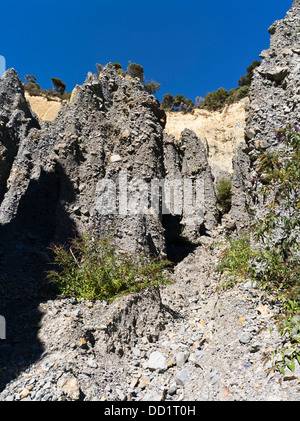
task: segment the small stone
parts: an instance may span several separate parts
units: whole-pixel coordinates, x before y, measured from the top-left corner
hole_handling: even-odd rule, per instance
[[[175,395],[177,391],[177,387],[175,386],[173,386],[169,388],[167,393],[171,396]]]
[[[20,398],[23,399],[27,397],[30,393],[30,390],[28,388],[24,388],[21,392],[20,394]]]
[[[251,343],[250,352],[253,353],[258,352],[260,350],[261,346],[261,344],[257,342],[256,342],[252,344]]]
[[[141,357],[141,350],[137,348],[133,347],[135,348],[132,348],[132,350],[133,354],[137,357]]]
[[[168,368],[168,364],[166,359],[159,351],[156,351],[152,352],[149,358],[148,364],[148,368],[151,370],[157,370],[161,372],[163,372],[167,370]]]
[[[243,287],[246,289],[258,289],[258,283],[255,281],[250,281],[250,280],[246,282],[243,285]]]
[[[269,313],[269,309],[265,306],[261,304],[257,307],[257,311],[262,315],[267,315]]]
[[[210,381],[211,385],[213,385],[218,382],[219,378],[219,374],[214,372],[215,373],[212,373]]]
[[[92,359],[91,359],[87,361],[87,365],[91,368],[98,368],[98,365],[96,361]]]
[[[118,162],[122,160],[121,156],[116,154],[117,155],[111,155],[109,159],[110,164],[111,163]]]
[[[185,352],[179,352],[176,356],[176,365],[179,367],[183,367],[184,365],[188,360],[190,353],[187,351],[183,351]]]
[[[138,386],[142,389],[147,388],[145,387],[149,385],[149,381],[145,378],[140,378]]]
[[[183,386],[186,382],[187,380],[189,375],[189,371],[186,369],[182,369],[184,370],[181,370],[176,374],[174,379],[177,384]]]
[[[75,377],[71,377],[69,378],[63,378],[59,379],[58,385],[59,385],[64,393],[70,397],[73,401],[79,400],[80,396],[80,388],[79,383]]]
[[[249,333],[247,332],[242,332],[239,338],[239,341],[243,344],[248,344],[250,341],[251,337]]]

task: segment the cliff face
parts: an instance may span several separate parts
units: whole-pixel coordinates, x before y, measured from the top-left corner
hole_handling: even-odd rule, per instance
[[[180,112],[167,112],[167,119],[165,131],[169,134],[173,134],[176,139],[179,139],[182,131],[186,128],[192,130],[201,140],[204,144],[207,151],[208,161],[216,178],[229,173],[232,174],[233,170],[232,160],[237,151],[239,144],[244,141],[244,131],[246,123],[246,114],[249,100],[246,98],[238,102],[226,107],[221,111],[212,112],[205,110],[197,109],[192,113],[184,114]]]
[[[165,115],[160,109],[158,101],[145,93],[140,83],[133,79],[124,79],[117,75],[112,66],[108,64],[99,79],[94,75],[89,75],[82,87],[77,86],[70,103],[65,105],[52,123],[44,123],[40,129],[31,130],[27,137],[20,142],[7,181],[7,191],[0,207],[0,220],[3,226],[11,226],[13,232],[34,238],[65,240],[71,233],[72,226],[84,223],[93,223],[105,229],[114,224],[115,235],[120,237],[120,242],[125,244],[127,249],[135,249],[140,247],[152,252],[163,252],[164,248],[163,230],[159,218],[151,215],[130,215],[120,216],[113,211],[102,213],[101,200],[102,186],[111,186],[103,181],[115,181],[118,190],[118,174],[121,169],[125,170],[129,181],[133,178],[163,178],[164,174],[162,149],[163,131]]]
[[[181,114],[170,115],[166,128],[166,116],[157,99],[145,92],[143,85],[136,79],[119,76],[113,66],[109,63],[99,76],[89,74],[84,84],[75,88],[69,103],[63,103],[55,119],[40,123],[25,98],[22,83],[13,69],[8,70],[0,81],[0,247],[6,251],[10,249],[30,250],[47,246],[52,241],[64,242],[73,234],[74,228],[93,223],[100,230],[111,230],[116,241],[122,248],[132,251],[140,250],[159,255],[166,253],[166,237],[177,226],[175,236],[182,233],[192,241],[198,241],[203,234],[210,233],[219,223],[214,183],[215,178],[230,171],[229,157],[237,150],[233,165],[233,199],[231,215],[238,230],[247,224],[247,207],[257,205],[253,201],[256,192],[248,180],[255,175],[255,161],[263,149],[278,147],[274,131],[289,122],[295,123],[299,117],[300,91],[299,0],[296,0],[284,20],[275,22],[269,30],[272,35],[270,49],[262,52],[262,64],[255,73],[250,92],[250,100],[245,136],[244,131],[246,99],[213,116],[199,110],[192,116],[185,116],[185,130],[174,122]],[[150,185],[154,181],[179,182],[181,189],[173,191],[173,197],[159,196],[159,185]],[[185,181],[200,187],[200,196],[195,195],[195,189],[185,189]],[[176,213],[173,206],[181,203],[183,207]],[[177,125],[177,133],[172,129]]]
[[[24,250],[45,247],[52,241],[64,242],[73,235],[74,227],[91,224],[99,230],[110,230],[121,248],[132,251],[143,249],[148,253],[160,255],[166,253],[166,237],[163,221],[161,202],[151,191],[153,180],[164,181],[170,164],[164,138],[165,114],[156,98],[146,93],[141,83],[136,79],[119,76],[113,66],[108,63],[100,76],[89,74],[84,84],[75,88],[69,103],[63,103],[53,122],[45,121],[39,124],[25,99],[18,76],[14,70],[8,71],[1,82],[4,90],[7,84],[12,90],[11,97],[19,98],[13,109],[18,119],[14,129],[21,127],[15,137],[9,135],[14,148],[7,161],[7,170],[0,176],[4,192],[0,207],[1,241],[3,249],[7,249],[9,243],[18,242]],[[181,146],[174,149],[174,159],[180,162],[179,181],[183,182],[184,177],[194,181],[198,178],[205,183],[209,206],[205,207],[205,218],[195,222],[192,237],[198,239],[203,229],[212,229],[217,223],[217,210],[212,177],[204,148],[199,149],[200,141],[193,132],[187,131],[181,139]],[[11,124],[8,119],[3,124],[3,131],[7,132]],[[2,107],[6,108],[6,98],[2,97]],[[188,219],[183,218],[182,225],[189,224]],[[194,145],[192,158],[190,146]],[[150,196],[157,200],[150,203]]]
[[[43,96],[32,96],[25,91],[25,99],[29,102],[30,106],[33,111],[37,116],[40,122],[45,121],[53,121],[57,115],[61,107],[62,100],[57,99],[47,98]]]
[[[276,149],[279,145],[274,132],[289,123],[299,123],[300,107],[300,6],[299,0],[295,0],[291,8],[284,19],[275,22],[268,30],[271,35],[270,48],[261,52],[262,64],[255,72],[249,95],[250,104],[246,122],[245,141],[239,148],[238,153],[233,163],[234,169],[233,189],[235,193],[231,212],[239,229],[248,224],[248,216],[244,210],[252,206],[260,207],[259,203],[253,201],[261,187],[259,183],[253,187],[249,178],[256,178],[255,167],[256,161],[261,152],[269,148]]]
[[[9,176],[13,162],[18,150],[19,145],[24,138],[28,135],[30,129],[34,127],[39,127],[36,117],[31,111],[24,97],[24,88],[15,71],[10,68],[0,80],[0,102],[1,106],[0,111],[0,203],[6,191],[6,182]]]

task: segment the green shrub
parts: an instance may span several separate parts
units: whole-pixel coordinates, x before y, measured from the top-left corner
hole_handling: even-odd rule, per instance
[[[190,112],[192,111],[195,105],[194,103],[190,98],[186,98],[182,95],[177,94],[175,97],[172,94],[168,93],[169,94],[165,94],[162,100],[161,104],[162,108],[166,111],[181,111],[185,113]]]
[[[61,96],[65,91],[66,87],[65,83],[61,80],[57,78],[51,78],[55,92],[59,93]]]
[[[113,67],[117,70],[118,70],[122,69],[122,65],[119,63],[118,62],[114,62],[113,65]]]
[[[259,67],[261,65],[261,61],[255,60],[251,65],[247,67],[247,74],[239,79],[238,84],[241,88],[243,86],[250,85],[251,84],[254,73],[255,68]]]
[[[221,178],[218,182],[216,187],[217,189],[217,202],[219,206],[222,213],[227,213],[229,212],[231,207],[232,189],[232,183],[231,178]]]
[[[169,93],[168,93],[164,95],[161,104],[162,108],[166,111],[172,111],[174,107],[174,103],[175,99],[173,95]]]
[[[158,83],[154,81],[152,81],[144,85],[145,90],[150,94],[153,95],[158,91],[160,90],[161,85]]]
[[[127,68],[127,74],[132,77],[134,78],[138,78],[142,83],[145,81],[144,72],[144,67],[136,63],[130,63]]]
[[[140,291],[147,287],[168,283],[169,280],[165,270],[166,263],[160,260],[152,259],[140,253],[136,256],[129,253],[121,253],[115,246],[109,235],[105,234],[98,236],[92,228],[88,228],[77,235],[72,241],[69,247],[64,247],[60,245],[55,245],[51,248],[54,254],[54,265],[58,268],[48,272],[47,278],[57,285],[61,293],[67,296],[76,297],[80,299],[100,300],[105,299],[110,300],[121,294]]]
[[[230,278],[232,284],[237,282],[244,278],[248,278],[256,280],[256,272],[255,267],[253,263],[254,258],[258,256],[258,252],[253,250],[253,248],[251,244],[252,240],[250,232],[241,232],[240,235],[234,238],[228,238],[228,243],[224,250],[221,252],[220,261],[218,267],[218,271],[226,274],[226,277]]]
[[[38,96],[42,94],[42,92],[40,86],[40,85],[35,82],[29,82],[25,84],[24,83],[24,88],[30,95],[34,96]]]

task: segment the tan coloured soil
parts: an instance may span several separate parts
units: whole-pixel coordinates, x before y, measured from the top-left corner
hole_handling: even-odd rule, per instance
[[[53,121],[55,118],[61,106],[61,101],[56,99],[57,100],[53,99],[49,100],[45,97],[41,96],[31,96],[27,93],[25,93],[26,100],[29,101],[32,110],[37,114],[39,121]]]
[[[197,109],[192,113],[184,114],[181,112],[168,112],[167,117],[166,132],[175,136],[178,140],[181,132],[186,128],[193,130],[199,138],[206,138],[208,150],[208,159],[212,166],[218,165],[224,171],[232,172],[232,159],[237,149],[238,144],[244,141],[244,132],[246,116],[246,109],[248,102],[248,98],[245,98],[240,101],[225,108],[220,113],[219,111],[213,112]]]

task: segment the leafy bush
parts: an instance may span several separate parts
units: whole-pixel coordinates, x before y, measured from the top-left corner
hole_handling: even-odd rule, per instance
[[[175,97],[171,94],[165,94],[162,100],[161,104],[162,108],[166,111],[183,111],[184,113],[191,112],[193,109],[195,105],[193,101],[189,98],[186,98],[182,95],[177,94]]]
[[[175,99],[173,95],[169,93],[164,95],[161,104],[162,108],[166,111],[172,111],[174,107],[174,103]]]
[[[218,182],[216,187],[217,189],[217,202],[219,206],[222,213],[227,213],[229,212],[231,207],[232,189],[232,183],[231,178],[221,178]]]
[[[226,103],[227,97],[228,99],[228,92],[227,90],[223,88],[219,88],[218,90],[207,94],[204,99],[203,103],[202,108],[212,111],[216,111],[224,107]]]
[[[240,280],[240,278],[251,278],[256,281],[256,272],[255,267],[253,263],[254,258],[258,256],[258,252],[253,250],[253,248],[251,244],[252,240],[250,232],[241,232],[239,236],[235,238],[228,238],[228,243],[226,248],[221,252],[220,261],[218,267],[218,271],[222,273],[226,273],[226,277],[227,277],[231,280],[231,284],[233,284]]]
[[[160,90],[161,85],[158,83],[154,81],[152,81],[149,83],[144,85],[145,90],[150,94],[153,95],[158,91]]]
[[[25,91],[27,91],[30,95],[34,96],[38,96],[42,94],[42,92],[39,84],[35,82],[30,81],[24,84],[24,86]]]
[[[143,83],[145,79],[144,74],[144,70],[143,66],[140,65],[135,63],[130,63],[127,68],[127,74],[130,76],[134,78],[138,78]]]
[[[62,95],[64,92],[66,88],[66,86],[64,82],[57,78],[51,78],[55,92],[56,92]]]
[[[113,65],[113,67],[117,70],[118,70],[122,69],[122,65],[119,63],[118,62],[114,62]]]
[[[247,74],[239,79],[238,84],[241,87],[246,85],[250,85],[252,80],[255,68],[259,67],[261,65],[261,61],[255,60],[251,65],[247,67],[246,72],[247,70]]]
[[[224,106],[232,104],[248,96],[250,86],[248,85],[246,86],[234,88],[229,91],[223,88],[220,88],[216,91],[209,93],[202,99],[197,101],[200,103],[196,107],[201,108],[211,111],[215,111],[222,110]]]
[[[134,255],[120,252],[115,246],[110,236],[106,234],[102,234],[98,237],[92,227],[79,233],[72,241],[68,248],[60,245],[55,245],[51,248],[54,253],[54,263],[57,267],[57,270],[52,270],[48,272],[48,279],[57,285],[61,293],[81,299],[105,299],[110,300],[121,294],[139,291],[147,287],[168,283],[168,276],[164,270],[167,265],[163,261],[152,259],[142,254]]]

